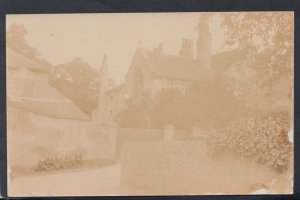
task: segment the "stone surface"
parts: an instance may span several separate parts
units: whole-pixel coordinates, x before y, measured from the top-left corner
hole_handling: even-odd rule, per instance
[[[268,169],[246,160],[242,160],[235,157],[226,156],[214,157],[208,154],[205,149],[205,144],[200,141],[177,142],[173,141],[168,143],[160,142],[145,142],[131,143],[125,146],[122,153],[121,162],[121,185],[141,190],[145,194],[152,195],[162,194],[160,195],[185,194],[214,194],[218,193],[229,194],[237,194],[250,193],[249,189],[253,184],[258,183],[270,185],[272,177],[278,176]]]

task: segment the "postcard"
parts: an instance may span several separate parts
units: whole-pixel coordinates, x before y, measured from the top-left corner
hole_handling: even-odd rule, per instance
[[[6,47],[8,179],[8,194],[13,197],[24,196],[99,196],[202,195],[293,194],[294,158],[293,127],[294,99],[294,12],[183,12],[178,13],[116,13],[74,14],[10,14],[6,16]]]

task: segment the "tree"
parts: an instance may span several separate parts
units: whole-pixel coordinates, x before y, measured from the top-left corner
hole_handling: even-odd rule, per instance
[[[192,126],[196,124],[203,128],[214,128],[221,127],[229,121],[235,120],[239,116],[243,113],[245,113],[243,107],[242,102],[236,98],[236,97],[226,81],[221,79],[211,79],[209,80],[197,81],[188,91],[185,96],[185,101],[184,101],[186,115],[189,122],[189,126]]]
[[[245,12],[243,13],[225,13],[221,14],[223,27],[224,27],[227,38],[225,42],[224,47],[231,47],[235,45],[242,45],[242,43],[247,43],[251,44],[255,48],[250,52],[254,55],[257,55],[258,52],[271,52],[278,55],[291,55],[294,45],[294,39],[293,14],[290,12]]]
[[[223,24],[227,38],[224,44],[224,49],[232,49],[238,47],[243,50],[244,54],[238,56],[236,60],[230,67],[224,76],[226,81],[233,90],[233,94],[241,101],[246,110],[250,112],[250,116],[245,118],[241,117],[240,121],[233,121],[227,130],[223,128],[220,134],[216,134],[215,138],[210,138],[210,141],[215,141],[212,146],[221,147],[222,151],[227,150],[234,152],[253,159],[262,164],[266,164],[281,172],[287,169],[291,163],[292,151],[292,144],[287,140],[288,132],[291,127],[292,111],[293,71],[294,41],[294,31],[293,14],[290,12],[251,12],[247,13],[227,13],[221,14]]]
[[[116,120],[120,127],[125,128],[150,128],[151,126],[150,111],[153,107],[153,101],[151,97],[147,95],[144,95],[141,99],[137,100],[136,100],[132,98],[128,99],[125,103],[125,108],[118,113],[116,117]]]
[[[26,37],[27,33],[26,29],[25,29],[24,25],[12,24],[8,30],[6,34],[6,38],[7,46],[30,58],[36,58],[39,54],[39,52],[33,47],[28,44],[25,37]]]
[[[150,114],[152,127],[157,128],[161,128],[165,126],[167,124],[172,124],[175,128],[179,129],[183,129],[187,127],[188,121],[187,114],[186,110],[189,105],[185,102],[186,99],[184,94],[180,91],[175,89],[170,89],[168,90],[164,90],[159,93],[154,97],[153,104]]]
[[[80,58],[74,58],[72,61],[52,67],[49,73],[49,84],[55,88],[65,96],[70,99],[84,112],[90,116],[92,112],[98,104],[98,91],[99,75],[96,69],[94,69],[85,61]]]
[[[159,93],[155,96],[153,98],[148,95],[144,95],[141,99],[130,99],[125,103],[125,107],[117,116],[117,121],[120,127],[129,128],[162,128],[165,124],[170,124],[174,125],[177,129],[182,129],[186,127],[185,107],[185,101],[184,94],[177,90],[168,89],[170,90],[164,90]]]
[[[224,49],[231,49],[238,46],[247,49],[246,54],[238,58],[237,62],[231,67],[227,73],[227,79],[230,84],[234,88],[235,92],[239,98],[246,100],[250,107],[255,108],[259,105],[268,105],[277,103],[273,101],[280,101],[287,96],[291,96],[293,73],[294,36],[293,15],[291,12],[247,12],[243,13],[222,13],[221,16],[223,26],[227,38],[224,44]],[[286,84],[286,89],[284,93],[278,89],[278,85],[283,82],[291,84]]]
[[[196,124],[204,128],[214,127],[223,125],[227,122],[238,116],[242,109],[240,102],[232,93],[225,83],[220,80],[216,81],[210,80],[197,82],[185,93],[175,89],[169,89],[163,90],[152,98],[149,96],[145,96],[140,100],[129,99],[125,104],[125,108],[117,115],[117,121],[120,127],[133,128],[161,128],[168,124],[174,125],[176,129],[189,129]]]

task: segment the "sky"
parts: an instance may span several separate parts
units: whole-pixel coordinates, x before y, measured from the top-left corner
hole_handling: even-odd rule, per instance
[[[141,42],[144,49],[151,50],[161,42],[163,45],[164,53],[178,55],[180,48],[182,39],[187,38],[192,39],[195,47],[197,36],[196,26],[200,13],[124,13],[104,14],[27,14],[7,15],[7,28],[14,23],[20,24],[24,25],[28,33],[26,37],[27,42],[38,50],[43,58],[55,65],[68,62],[76,57],[80,57],[89,63],[90,66],[99,69],[105,52],[107,55],[109,77],[114,79],[117,84],[121,83],[124,79],[132,60],[134,53]],[[215,17],[210,25],[210,30],[212,34],[212,53],[217,53],[224,38],[223,32],[220,28],[219,18]]]

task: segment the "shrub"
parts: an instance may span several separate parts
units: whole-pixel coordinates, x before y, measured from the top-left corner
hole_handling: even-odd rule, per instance
[[[72,151],[62,152],[56,152],[49,154],[40,160],[36,169],[36,171],[44,171],[57,170],[71,168],[77,167],[81,165],[82,165],[83,161],[82,158],[82,154],[80,151],[76,150]]]
[[[289,119],[289,115],[281,112],[268,116],[257,118],[242,119],[237,122],[231,124],[221,131],[215,131],[210,133],[208,138],[207,143],[211,151],[215,153],[223,150],[238,154],[244,157],[250,158],[261,164],[264,164],[279,172],[286,171],[291,160],[292,152],[292,144],[288,141]]]

